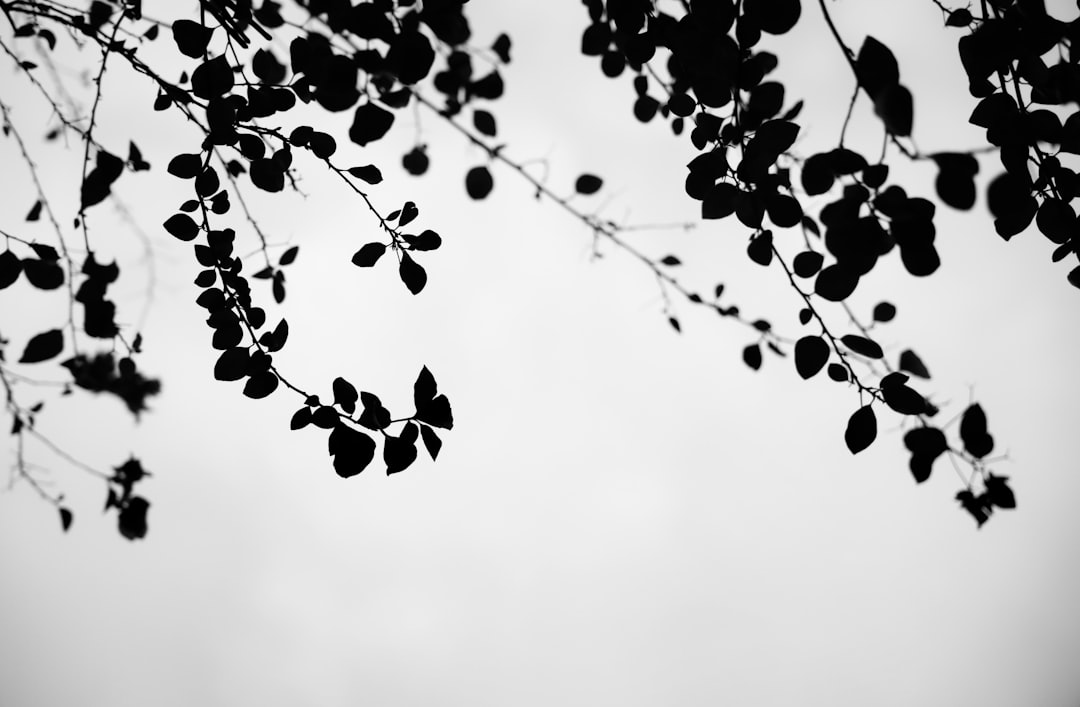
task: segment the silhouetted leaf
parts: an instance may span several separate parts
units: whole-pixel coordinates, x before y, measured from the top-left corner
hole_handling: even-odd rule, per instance
[[[829,346],[821,336],[806,336],[801,338],[796,342],[794,352],[796,370],[803,379],[808,379],[814,376],[825,366],[830,354]]]
[[[408,201],[403,205],[398,218],[398,226],[403,227],[413,221],[418,216],[419,212],[414,202]]]
[[[193,240],[196,238],[200,230],[198,225],[189,215],[182,213],[177,213],[167,219],[163,224],[166,231],[178,239],[185,242]]]
[[[380,183],[383,179],[381,172],[375,165],[352,167],[348,170],[349,174],[360,179],[368,184],[375,185]]]
[[[230,92],[234,85],[234,79],[232,69],[224,54],[201,63],[192,73],[191,78],[192,92],[200,98],[207,100],[219,97]]]
[[[247,375],[250,358],[248,349],[241,347],[234,347],[225,350],[219,355],[214,367],[214,376],[217,381],[234,381],[242,379]]]
[[[660,263],[667,266],[677,266],[681,264],[681,262],[676,256],[672,255],[668,255],[661,259]]]
[[[374,394],[367,392],[360,392],[360,399],[363,409],[359,419],[360,424],[372,430],[381,430],[386,428],[391,422],[391,414],[382,404],[379,398]]]
[[[884,354],[880,346],[875,342],[865,337],[854,335],[846,335],[841,337],[841,341],[849,348],[853,351],[865,357],[875,359],[882,358]]]
[[[401,260],[399,266],[399,275],[402,281],[413,295],[415,295],[422,291],[427,281],[427,274],[423,267],[416,263],[407,252],[401,251]]]
[[[374,458],[376,443],[368,435],[340,421],[333,429],[329,436],[328,444],[335,471],[341,478],[349,478],[362,472]]]
[[[255,399],[265,398],[274,392],[278,387],[279,383],[279,379],[272,371],[266,370],[252,375],[245,384],[243,391],[245,396]]]
[[[304,406],[295,411],[290,420],[290,429],[294,431],[305,427],[312,422],[312,413],[310,407]]]
[[[352,141],[363,146],[380,139],[388,132],[394,121],[394,114],[371,102],[359,106],[355,111],[353,123],[349,131],[349,136]]]
[[[878,96],[886,90],[899,84],[899,68],[893,53],[884,44],[872,37],[867,36],[859,52],[856,64],[859,83],[867,92],[876,103]]]
[[[1007,483],[1009,477],[999,476],[989,473],[985,482],[986,490],[986,494],[989,500],[993,505],[1003,509],[1016,509],[1016,501],[1014,493]]]
[[[272,353],[278,351],[283,347],[287,340],[289,332],[288,322],[283,318],[272,332],[263,333],[259,338],[259,342],[267,352]]]
[[[875,321],[885,323],[892,321],[896,315],[896,307],[892,304],[888,302],[881,302],[874,306],[872,317]]]
[[[767,266],[771,263],[773,256],[773,236],[771,231],[766,230],[752,237],[747,249],[748,255],[752,261],[762,266]]]
[[[747,346],[743,349],[742,356],[744,363],[753,370],[759,370],[763,361],[762,352],[759,344],[753,344]]]
[[[828,364],[827,371],[829,378],[837,382],[847,382],[849,379],[849,372],[846,366],[839,363]]]
[[[413,422],[406,426],[406,430],[412,430],[410,439],[404,431],[400,437],[386,436],[384,440],[383,458],[387,468],[387,475],[403,471],[415,461],[417,456],[417,450],[415,445],[416,433],[416,426]]]
[[[40,198],[34,202],[34,203],[30,210],[24,219],[28,222],[35,222],[39,220],[42,209],[43,203]]]
[[[442,446],[442,442],[433,429],[427,426],[421,426],[420,434],[423,442],[432,460],[435,461]]]
[[[489,112],[485,110],[475,110],[473,113],[473,124],[477,131],[484,135],[492,137],[496,136],[496,122],[494,116]]]
[[[70,509],[60,506],[58,510],[61,522],[62,530],[66,533],[70,528],[73,521],[73,514]]]
[[[355,265],[362,267],[372,267],[386,251],[386,245],[381,243],[373,242],[363,245],[353,256],[351,262]]]
[[[298,246],[292,246],[285,251],[279,258],[279,266],[286,266],[291,264],[295,261],[298,254]]]
[[[65,276],[62,268],[56,261],[33,258],[28,258],[21,261],[23,272],[27,280],[35,287],[42,290],[53,290],[59,288],[65,282]]]
[[[277,161],[271,158],[263,158],[251,161],[249,169],[249,176],[253,184],[260,189],[271,193],[280,192],[284,188],[285,178],[284,170]]]
[[[7,288],[16,281],[23,270],[22,262],[15,253],[9,250],[5,250],[0,256],[0,290]]]
[[[945,435],[940,429],[932,427],[918,427],[905,434],[904,441],[906,448],[913,453],[909,465],[909,467],[917,483],[923,483],[929,478],[934,461],[947,450],[948,446]]]
[[[418,376],[414,384],[414,404],[417,410],[434,399],[437,393],[437,384],[431,372],[424,366]]]
[[[129,540],[143,539],[148,531],[148,526],[146,517],[150,503],[141,497],[133,496],[121,507],[118,516],[118,528],[121,535]]]
[[[876,417],[871,407],[867,405],[858,409],[849,419],[845,433],[845,442],[852,454],[857,454],[871,445],[876,438],[877,432],[877,424]]]
[[[969,10],[965,8],[952,10],[949,14],[946,20],[946,25],[952,27],[967,27],[972,23],[973,18]]]
[[[356,408],[356,403],[359,398],[358,392],[353,385],[343,378],[339,377],[334,379],[332,386],[335,404],[341,407],[347,414],[352,415]]]
[[[48,360],[60,354],[64,346],[64,337],[61,329],[52,329],[36,335],[29,340],[19,360],[20,363],[35,363]]]
[[[1080,266],[1078,266],[1070,271],[1067,277],[1068,282],[1075,287],[1080,288]]]
[[[994,440],[987,430],[987,422],[985,414],[980,405],[976,403],[969,406],[962,415],[960,427],[960,436],[966,450],[973,456],[977,458],[985,457],[993,450]]]
[[[602,186],[603,182],[600,177],[590,174],[582,174],[577,179],[575,183],[575,191],[580,194],[585,195],[590,195],[599,191]]]
[[[202,57],[207,48],[212,35],[213,29],[191,20],[181,19],[174,22],[171,27],[173,38],[180,52],[186,56],[197,59]]]
[[[493,178],[489,170],[486,166],[477,166],[469,170],[466,175],[465,184],[467,193],[473,200],[480,200],[485,198],[489,195],[493,188]]]
[[[820,271],[824,258],[820,253],[813,251],[804,251],[797,254],[793,260],[793,270],[795,274],[801,277],[806,278],[812,277]]]
[[[899,357],[899,368],[915,376],[925,379],[929,379],[930,375],[928,370],[920,358],[912,350],[904,350]]]
[[[438,249],[442,243],[440,235],[431,230],[425,230],[418,235],[403,234],[402,238],[409,246],[412,250],[421,251],[429,251]]]
[[[819,272],[815,283],[815,292],[828,301],[839,302],[847,298],[855,289],[858,283],[858,276],[846,268],[834,263],[826,267]]]
[[[971,490],[963,490],[956,495],[956,499],[960,502],[962,507],[977,521],[977,525],[980,527],[988,520],[992,512],[992,504],[989,498],[986,494],[975,496]]]

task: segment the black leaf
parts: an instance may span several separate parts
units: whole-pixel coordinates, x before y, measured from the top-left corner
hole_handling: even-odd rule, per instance
[[[399,276],[411,293],[415,295],[422,291],[427,281],[427,274],[423,267],[416,263],[407,252],[402,251],[399,267]]]
[[[352,167],[348,170],[349,174],[360,179],[368,184],[375,185],[380,183],[383,178],[380,170],[374,165]]]
[[[352,141],[362,146],[381,139],[388,132],[394,121],[394,114],[371,102],[368,102],[358,107],[355,112],[353,122],[348,134]]]
[[[23,270],[22,262],[15,253],[9,250],[5,250],[0,256],[0,290],[7,288],[16,281]]]
[[[582,174],[575,180],[575,191],[580,194],[585,195],[590,195],[596,193],[602,187],[603,181],[600,177],[590,174]]]
[[[879,345],[875,342],[867,338],[856,335],[846,335],[840,338],[844,344],[853,351],[868,358],[877,359],[884,357],[884,353]]]
[[[190,241],[196,238],[200,230],[198,225],[189,215],[182,213],[177,213],[167,219],[163,224],[166,231],[181,241]]]
[[[755,371],[760,369],[763,360],[761,348],[759,344],[753,344],[745,347],[742,353],[742,357],[745,364]]]
[[[197,22],[183,19],[173,22],[172,31],[173,38],[180,52],[191,58],[201,58],[207,49],[213,30]]]
[[[214,368],[214,376],[217,381],[234,381],[239,380],[247,375],[250,361],[250,354],[247,348],[240,347],[233,347],[223,351],[216,362]]]
[[[969,406],[962,415],[960,427],[960,436],[966,450],[973,456],[977,458],[985,457],[993,450],[994,440],[987,430],[987,422],[985,414],[980,405],[976,403]]]
[[[489,111],[477,109],[473,113],[473,124],[477,131],[484,135],[492,137],[496,136],[496,122],[494,117]]]
[[[424,444],[433,462],[437,457],[440,450],[443,443],[433,429],[427,426],[421,426],[420,433]]]
[[[492,190],[494,185],[493,178],[489,169],[485,166],[478,166],[469,170],[466,175],[465,183],[467,195],[476,200],[481,200],[487,197]]]
[[[917,377],[925,379],[929,379],[930,375],[928,370],[917,354],[910,350],[904,350],[899,357],[899,368]]]
[[[827,363],[830,353],[829,345],[819,336],[805,336],[796,342],[794,353],[795,363],[797,371],[803,379],[809,379],[818,373]]]
[[[356,408],[356,403],[359,398],[358,393],[354,386],[342,377],[338,377],[334,379],[332,386],[335,404],[341,407],[347,414],[352,415]]]
[[[365,244],[365,245],[354,254],[351,261],[353,264],[362,267],[372,267],[386,251],[386,245],[375,242]]]
[[[304,406],[297,410],[290,419],[290,429],[294,431],[305,427],[312,422],[312,418],[313,416],[310,407]]]
[[[291,264],[295,261],[298,254],[298,246],[292,246],[285,251],[279,258],[279,266],[286,266]]]
[[[61,329],[52,329],[36,335],[29,340],[19,360],[20,363],[35,363],[48,360],[60,354],[64,346],[64,337]]]
[[[330,453],[333,458],[333,465],[336,473],[343,478],[349,478],[362,472],[374,458],[376,443],[367,435],[361,431],[351,427],[342,422],[338,422],[330,433],[328,443]]]
[[[400,437],[387,436],[384,441],[384,461],[387,467],[387,475],[402,471],[412,464],[417,458],[417,450],[415,445],[416,425],[410,422],[413,431],[411,441],[404,432]]]
[[[849,419],[845,433],[845,442],[850,451],[854,454],[861,452],[872,444],[877,434],[877,424],[876,417],[871,407],[867,405],[858,409]]]
[[[255,399],[259,399],[267,397],[275,391],[279,384],[279,379],[272,371],[266,370],[251,376],[246,383],[242,393],[248,397]]]
[[[232,69],[225,55],[221,55],[200,64],[192,73],[191,78],[192,92],[200,98],[207,100],[220,97],[230,92],[235,84]]]

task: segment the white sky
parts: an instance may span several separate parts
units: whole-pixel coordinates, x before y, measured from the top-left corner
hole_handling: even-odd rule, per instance
[[[938,241],[944,266],[927,281],[906,277],[893,256],[863,287],[858,311],[888,298],[900,315],[877,336],[892,354],[911,345],[936,376],[926,388],[955,415],[973,397],[983,403],[1019,500],[1019,511],[999,513],[981,530],[955,505],[958,479],[943,460],[922,487],[911,480],[898,416],[882,413],[878,443],[855,458],[843,446],[843,428],[858,396],[822,377],[801,383],[790,362],[770,357],[756,374],[739,361],[750,332],[682,305],[683,335],[670,331],[651,275],[609,247],[593,262],[588,231],[498,167],[493,197],[479,205],[464,198],[463,173],[485,157],[421,114],[434,165],[424,179],[407,178],[395,165],[414,137],[409,113],[399,115],[398,142],[362,150],[348,144],[342,159],[382,164],[388,180],[370,192],[383,208],[412,198],[446,246],[423,259],[430,284],[414,299],[386,266],[360,272],[347,260],[376,230],[355,200],[307,168],[309,197],[261,199],[272,239],[301,245],[284,308],[293,336],[277,361],[304,384],[324,392],[339,374],[405,408],[420,365],[428,365],[453,403],[456,422],[437,464],[424,461],[389,479],[373,468],[348,482],[334,476],[321,431],[288,432],[288,418],[302,401],[284,391],[258,402],[211,378],[214,355],[198,309],[189,249],[158,231],[161,214],[188,196],[163,170],[184,128],[129,116],[153,100],[145,85],[107,80],[100,138],[121,150],[131,133],[156,171],[118,181],[117,192],[153,239],[156,280],[142,367],[164,377],[164,392],[138,427],[112,400],[50,400],[38,423],[70,451],[102,469],[139,455],[149,471],[150,535],[137,544],[119,538],[99,484],[35,448],[77,513],[71,534],[61,534],[55,514],[23,484],[0,496],[0,706],[379,705],[899,705],[1065,706],[1080,700],[1080,521],[1076,517],[1077,297],[1041,236],[1031,231],[1004,244],[993,232],[982,196],[973,213],[939,212]],[[692,221],[697,206],[681,193],[688,142],[632,120],[629,81],[609,82],[577,49],[586,14],[580,4],[473,1],[469,7],[479,42],[505,29],[515,40],[505,99],[494,106],[510,156],[548,159],[551,184],[569,191],[582,170],[603,175],[606,187],[590,201],[610,217],[635,223]],[[980,137],[965,121],[973,104],[954,54],[957,30],[945,31],[933,3],[835,2],[836,21],[854,47],[868,31],[893,49],[916,99],[915,136],[924,152],[964,149]],[[780,271],[747,263],[743,229],[727,223],[633,235],[643,251],[687,260],[684,279],[705,292],[724,280],[734,301],[797,337],[796,302]],[[853,80],[809,1],[803,26],[777,46],[790,99],[806,97],[805,153],[836,139]],[[129,281],[115,288],[125,321],[137,321],[146,285],[140,245],[103,205],[91,211],[100,254],[119,258]],[[0,294],[5,336],[16,341],[63,320],[63,310],[20,283]],[[20,222],[33,199],[9,141],[4,141],[2,229],[48,238]],[[0,89],[38,135],[26,82],[6,71]],[[60,189],[78,157],[42,145],[38,159]],[[932,167],[893,167],[911,192],[931,197]],[[876,149],[879,127],[862,105],[853,137]]]

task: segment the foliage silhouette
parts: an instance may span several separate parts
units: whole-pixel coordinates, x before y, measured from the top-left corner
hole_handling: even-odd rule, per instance
[[[24,438],[33,435],[77,467],[102,478],[124,538],[145,536],[149,504],[133,487],[148,476],[135,457],[105,474],[67,455],[37,428],[42,403],[22,403],[23,369],[68,353],[66,394],[72,387],[119,396],[136,416],[161,386],[136,367],[142,336],[128,340],[106,290],[122,276],[116,264],[98,262],[102,238],[88,227],[87,212],[110,197],[119,179],[151,168],[136,145],[102,145],[95,132],[103,76],[123,63],[157,91],[148,114],[188,122],[202,137],[174,154],[164,169],[178,180],[176,210],[162,215],[161,230],[189,248],[200,267],[195,304],[206,310],[216,380],[242,383],[243,395],[262,399],[284,388],[304,400],[289,422],[293,431],[309,426],[326,431],[333,469],[343,478],[359,474],[380,455],[389,475],[405,470],[416,460],[418,439],[434,461],[453,422],[452,408],[426,367],[415,380],[413,413],[396,418],[375,396],[338,375],[328,404],[277,367],[273,355],[287,344],[290,329],[285,318],[272,327],[251,281],[266,281],[275,304],[287,299],[286,271],[299,257],[299,245],[272,259],[265,237],[241,195],[252,189],[275,193],[295,187],[295,153],[305,151],[356,194],[383,235],[351,256],[356,267],[371,268],[393,255],[402,284],[415,296],[425,290],[427,255],[443,243],[436,230],[405,231],[422,213],[412,200],[386,213],[367,189],[384,181],[379,165],[344,166],[334,159],[343,140],[364,146],[389,136],[402,109],[428,108],[489,157],[464,173],[464,195],[480,201],[494,192],[496,168],[508,171],[607,243],[626,252],[655,275],[671,328],[682,331],[672,299],[703,307],[754,332],[741,357],[754,371],[763,367],[765,350],[792,359],[799,376],[808,380],[822,371],[859,397],[843,436],[852,454],[865,449],[877,439],[878,413],[884,406],[904,417],[904,439],[916,483],[926,482],[936,459],[947,455],[962,477],[957,501],[980,524],[1017,502],[1006,478],[989,470],[994,444],[982,406],[973,402],[961,415],[957,443],[951,443],[930,399],[910,382],[931,377],[919,355],[905,348],[893,365],[870,331],[898,315],[895,305],[881,301],[865,325],[845,303],[882,259],[896,253],[911,276],[928,277],[942,266],[935,244],[935,204],[890,181],[889,159],[932,160],[938,169],[933,189],[947,207],[966,211],[975,205],[979,153],[995,152],[1004,170],[991,183],[986,196],[998,235],[1007,240],[1032,224],[1053,244],[1053,262],[1080,255],[1074,200],[1080,192],[1080,177],[1063,161],[1080,152],[1079,19],[1066,23],[1049,16],[1042,0],[984,0],[976,9],[940,7],[943,26],[954,29],[975,105],[970,121],[986,130],[986,143],[965,151],[920,153],[910,140],[916,111],[899,62],[887,45],[868,36],[856,53],[838,32],[824,0],[816,3],[851,71],[852,104],[864,93],[880,121],[887,149],[873,159],[843,145],[851,110],[835,149],[808,155],[796,153],[802,101],[788,102],[799,90],[768,78],[781,59],[757,47],[763,34],[784,35],[811,9],[799,0],[682,0],[669,11],[649,0],[585,0],[581,49],[608,78],[633,82],[635,120],[667,124],[700,152],[687,166],[685,193],[700,204],[702,220],[735,219],[747,232],[747,257],[764,268],[780,268],[795,295],[804,334],[790,337],[726,300],[722,283],[706,299],[671,274],[685,259],[673,253],[654,260],[630,244],[621,225],[586,212],[493,143],[501,128],[491,104],[501,96],[513,45],[505,34],[480,49],[473,43],[464,0],[261,0],[201,0],[168,8],[174,17],[144,17],[141,0],[92,0],[77,8],[47,0],[0,0],[6,27],[0,46],[21,77],[50,105],[58,123],[45,137],[73,136],[83,148],[78,213],[73,228],[63,228],[8,103],[0,99],[5,136],[14,141],[38,193],[24,221],[48,220],[56,246],[7,231],[0,259],[0,290],[24,280],[37,291],[62,293],[70,302],[68,322],[30,337],[15,364],[0,359],[0,375],[17,445],[15,473],[58,509],[64,531],[72,525],[75,513],[37,481],[24,455]],[[26,50],[36,47],[47,65],[58,48],[96,67],[92,106],[80,117]],[[352,116],[346,135],[332,135],[309,123],[280,129],[301,105]],[[432,149],[416,143],[402,157],[402,169],[414,177],[428,172]],[[139,49],[154,41],[176,52],[173,65],[145,63]],[[603,178],[587,172],[576,179],[571,195],[586,198],[603,190]],[[239,234],[218,219],[239,204],[251,228]],[[256,237],[261,268],[236,251],[237,240]],[[112,345],[109,351],[84,351],[80,335]],[[823,208],[810,210],[810,195],[832,198]],[[1066,279],[1080,288],[1080,266],[1073,266]],[[83,308],[82,332],[75,323],[76,304]],[[164,78],[179,66],[179,81]]]

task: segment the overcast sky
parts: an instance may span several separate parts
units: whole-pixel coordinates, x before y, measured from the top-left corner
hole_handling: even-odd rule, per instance
[[[370,193],[386,209],[412,198],[446,245],[423,260],[430,284],[413,298],[386,265],[362,272],[348,262],[354,250],[378,234],[362,205],[300,158],[307,196],[254,197],[274,246],[301,245],[283,308],[292,336],[276,362],[324,396],[337,374],[405,409],[419,368],[427,364],[454,405],[455,423],[436,465],[426,460],[389,479],[374,466],[347,482],[334,475],[320,431],[289,432],[288,419],[302,401],[282,389],[265,402],[244,399],[239,384],[217,383],[189,250],[156,226],[188,194],[162,169],[187,133],[165,114],[129,122],[154,99],[152,89],[107,78],[98,138],[121,151],[132,136],[156,170],[122,177],[115,190],[152,240],[153,279],[140,241],[106,203],[91,211],[103,257],[117,257],[129,280],[115,287],[123,321],[137,325],[148,290],[143,367],[162,376],[165,390],[139,426],[112,400],[44,397],[40,428],[88,463],[108,469],[135,453],[149,470],[150,534],[134,544],[117,536],[114,516],[98,514],[105,489],[38,446],[32,450],[77,513],[70,534],[24,483],[0,495],[0,704],[11,707],[248,705],[579,705],[1072,706],[1080,699],[1080,521],[1077,517],[1078,299],[1040,234],[1028,232],[1005,243],[994,234],[982,197],[971,213],[939,209],[940,272],[923,281],[906,276],[893,256],[861,288],[852,305],[864,315],[883,298],[897,304],[899,317],[876,334],[891,356],[914,347],[935,376],[927,386],[951,418],[973,399],[983,404],[1020,505],[978,529],[953,499],[959,480],[943,459],[921,487],[911,479],[898,416],[882,413],[878,443],[854,458],[843,444],[843,431],[858,395],[822,377],[802,383],[790,362],[768,356],[758,373],[739,360],[750,331],[676,302],[684,333],[670,330],[651,273],[604,243],[594,259],[590,232],[497,166],[493,196],[479,205],[464,197],[463,172],[486,157],[421,112],[421,139],[431,144],[432,172],[414,180],[395,166],[416,137],[414,114],[402,112],[393,144],[344,148],[343,161],[383,164],[387,180]],[[697,207],[681,191],[691,147],[663,127],[634,122],[630,81],[609,82],[577,49],[586,14],[581,4],[475,1],[469,4],[478,43],[505,29],[515,39],[505,98],[494,107],[508,156],[546,160],[549,184],[567,194],[581,171],[605,177],[601,193],[576,203],[613,219],[640,224],[694,221]],[[915,139],[923,152],[966,149],[982,137],[966,121],[973,103],[954,53],[958,30],[944,30],[933,3],[833,3],[849,45],[870,33],[893,49],[915,98]],[[743,309],[798,337],[797,302],[782,273],[746,261],[746,232],[730,221],[630,235],[644,253],[681,257],[685,282],[707,293],[720,280]],[[790,99],[806,98],[803,153],[835,144],[851,88],[851,75],[810,2],[803,25],[776,46]],[[0,293],[4,335],[16,341],[63,321],[64,307],[20,284]],[[0,228],[48,239],[21,222],[34,198],[10,140],[0,142],[4,200]],[[35,138],[48,116],[23,79],[5,67],[0,90]],[[75,193],[80,155],[41,145],[36,156],[57,189]],[[912,193],[931,197],[933,169],[894,161],[894,174]],[[876,151],[881,127],[862,105],[851,134],[855,145]],[[986,160],[981,184],[999,170]]]

